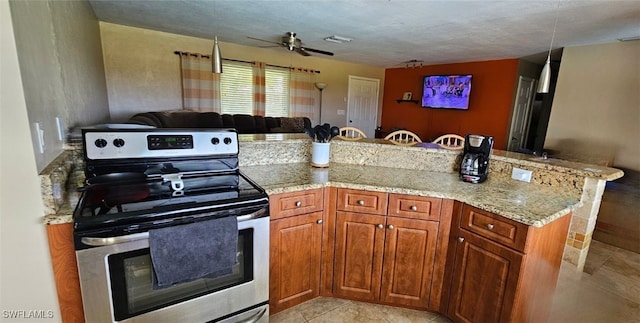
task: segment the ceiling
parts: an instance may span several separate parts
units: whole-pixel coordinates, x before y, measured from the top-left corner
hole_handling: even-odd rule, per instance
[[[550,46],[556,15],[558,19],[553,48],[614,42],[621,38],[640,36],[640,0],[616,1],[612,0],[504,1],[358,0],[208,0],[204,1],[188,0],[139,1],[116,0],[89,0],[100,21],[210,39],[217,34],[219,41],[264,48],[270,44],[248,38],[252,37],[278,42],[287,31],[295,32],[306,47],[334,52],[333,59],[388,68],[406,66],[405,62],[413,60],[422,61],[424,65],[512,58],[523,58],[542,63]],[[323,40],[333,35],[348,37],[354,41],[339,44]],[[272,50],[286,51],[285,47]]]

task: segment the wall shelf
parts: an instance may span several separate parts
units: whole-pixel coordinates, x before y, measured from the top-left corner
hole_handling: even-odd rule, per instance
[[[419,104],[419,101],[417,100],[412,100],[396,99],[397,103],[408,103]]]

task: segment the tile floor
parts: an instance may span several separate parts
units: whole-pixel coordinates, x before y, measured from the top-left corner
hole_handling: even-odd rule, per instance
[[[584,323],[613,323],[640,322],[640,254],[635,253],[596,241],[592,241],[584,272],[576,272],[571,265],[562,265],[550,317],[549,323],[579,322]],[[358,302],[334,298],[320,297],[271,316],[269,321],[273,323],[364,322],[391,322],[395,323],[408,322],[451,322],[443,316],[433,313]]]

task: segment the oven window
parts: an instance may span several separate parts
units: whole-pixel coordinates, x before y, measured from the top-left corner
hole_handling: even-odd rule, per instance
[[[149,248],[143,249],[108,256],[109,269],[115,320],[119,321],[203,295],[211,293],[253,280],[253,229],[239,230],[237,253],[238,264],[233,267],[233,273],[212,279],[202,279],[157,290],[152,289],[152,266]]]

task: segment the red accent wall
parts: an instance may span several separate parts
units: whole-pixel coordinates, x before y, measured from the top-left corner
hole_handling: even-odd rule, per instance
[[[501,60],[435,65],[416,68],[394,68],[385,70],[385,80],[381,124],[383,131],[389,131],[394,128],[403,128],[418,134],[423,141],[430,141],[443,134],[452,133],[463,135],[470,133],[494,136],[494,149],[506,149],[508,130],[513,102],[514,91],[517,85],[517,79],[518,59],[512,59]],[[473,74],[469,110],[457,110],[422,108],[420,104],[404,102],[399,103],[395,100],[401,99],[405,92],[412,92],[413,99],[420,101],[422,94],[422,78],[427,75],[447,75],[450,74]]]

